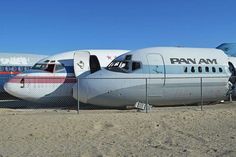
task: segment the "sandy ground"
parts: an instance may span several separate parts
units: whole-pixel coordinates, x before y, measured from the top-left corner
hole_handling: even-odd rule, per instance
[[[75,111],[37,109],[39,110],[0,109],[0,157],[29,156],[40,156],[44,157],[49,156],[53,157],[58,156],[86,156],[90,157],[115,156],[165,156],[170,157],[183,156],[199,156],[203,157],[207,156],[222,157],[236,156],[236,103],[231,104],[225,104],[213,105],[204,107],[204,111],[200,111],[200,108],[196,106],[188,107],[177,107],[153,108],[152,112],[148,113],[140,113],[135,110],[82,110],[78,116]]]

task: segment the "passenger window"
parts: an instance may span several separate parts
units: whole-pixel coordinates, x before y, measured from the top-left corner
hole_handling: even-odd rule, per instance
[[[186,66],[184,69],[185,74],[186,73],[188,72],[188,68]]]
[[[209,67],[205,67],[205,72],[209,72]]]
[[[13,71],[17,71],[19,69],[16,67],[17,66],[13,67]]]
[[[195,72],[195,68],[193,67],[191,67],[191,72],[194,73]]]
[[[17,67],[12,67],[12,70],[10,71],[15,71],[13,72],[17,71]]]
[[[198,68],[198,72],[201,73],[202,73],[202,67],[199,66]]]
[[[215,73],[216,71],[215,67],[212,67],[212,72]]]
[[[140,62],[133,62],[132,65],[132,71],[136,70],[141,68],[141,66]]]
[[[5,67],[4,71],[8,72],[9,71],[9,67],[5,66]]]
[[[220,66],[219,71],[221,74],[223,71],[223,70]]]
[[[27,67],[23,67],[23,71],[27,71]]]
[[[22,67],[19,67],[19,68],[21,72],[24,71],[24,67],[20,66]]]
[[[20,66],[18,66],[17,69],[18,72],[21,72],[22,70]]]
[[[9,72],[13,71],[13,67],[11,65],[9,68],[8,66],[8,71],[11,71]]]

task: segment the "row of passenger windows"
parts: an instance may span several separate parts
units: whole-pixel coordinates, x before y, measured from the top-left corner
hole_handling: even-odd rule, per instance
[[[192,73],[198,72],[199,73],[205,72],[208,73],[212,73],[210,72],[215,73],[222,73],[223,71],[223,70],[220,66],[219,68],[213,67],[200,67],[202,66],[197,67],[191,66],[193,67],[185,67],[184,70],[185,73],[191,72]]]
[[[26,66],[0,66],[0,71],[3,72],[22,72],[30,69],[32,67]]]

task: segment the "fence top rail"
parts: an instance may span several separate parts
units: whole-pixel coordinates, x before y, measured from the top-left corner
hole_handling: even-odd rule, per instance
[[[138,79],[136,80],[141,79],[191,79],[196,78],[197,80],[197,78],[201,79],[202,77],[202,79],[207,78],[229,78],[231,77],[236,78],[236,76],[216,76],[206,77],[208,76],[200,77],[196,77],[192,76],[194,77],[119,77],[121,78],[113,77],[99,77],[93,78],[77,77],[78,78],[74,77],[54,77],[56,78],[50,77],[40,77],[34,78],[28,77],[30,78],[26,77],[21,77],[24,79],[38,79],[36,80],[43,79],[50,79],[48,80],[53,79],[80,79],[78,80],[85,79]],[[12,77],[0,77],[0,78],[5,79],[3,78],[9,79]]]
[[[220,76],[216,77],[216,76],[214,77],[140,77],[136,78],[128,77],[117,78],[113,77],[107,78],[109,77],[104,77],[98,78],[100,77],[92,78],[77,78],[78,80],[85,79],[138,79],[136,80],[143,79],[192,79],[194,78],[199,79],[210,78],[214,79],[215,78],[215,79],[220,78],[230,78],[225,76]]]

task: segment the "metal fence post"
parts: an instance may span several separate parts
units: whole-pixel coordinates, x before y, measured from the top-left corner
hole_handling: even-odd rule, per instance
[[[229,94],[230,103],[234,102],[233,101],[232,97],[232,93]]]
[[[77,109],[77,114],[79,114],[80,106],[79,93],[79,78],[77,78],[77,106],[78,104]]]
[[[201,82],[200,84],[201,88],[200,86],[201,92],[201,111],[203,111],[203,80],[201,76],[200,81]]]
[[[148,108],[147,110],[148,104],[148,83],[147,78],[145,78],[146,90],[146,113],[148,113]]]

